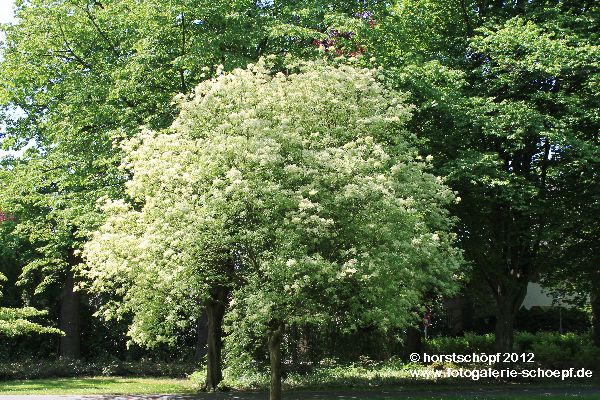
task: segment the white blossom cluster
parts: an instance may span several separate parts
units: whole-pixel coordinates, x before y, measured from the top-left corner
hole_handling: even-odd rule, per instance
[[[85,248],[91,291],[115,294],[121,302],[108,303],[104,309],[108,318],[132,312],[134,318],[130,333],[134,341],[147,344],[170,340],[169,331],[184,327],[197,316],[212,287],[219,284],[234,288],[229,309],[230,336],[241,343],[248,330],[262,330],[273,320],[302,324],[332,321],[351,330],[363,322],[384,328],[406,324],[426,291],[450,292],[455,288],[462,257],[453,247],[452,222],[444,208],[456,199],[441,180],[427,172],[429,160],[419,160],[410,135],[402,128],[412,113],[403,94],[388,89],[373,70],[313,63],[296,66],[297,73],[272,73],[263,61],[204,82],[187,99],[181,99],[181,114],[171,128],[163,132],[144,131],[127,143],[125,167],[134,175],[127,185],[129,200],[103,203],[107,220]]]

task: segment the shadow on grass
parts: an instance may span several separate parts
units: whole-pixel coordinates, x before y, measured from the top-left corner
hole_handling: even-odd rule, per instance
[[[390,400],[411,399],[415,400],[438,399],[471,400],[477,399],[512,400],[566,399],[589,400],[600,399],[600,385],[598,381],[562,383],[553,382],[526,384],[516,384],[512,383],[496,384],[491,383],[465,384],[458,383],[434,384],[430,382],[413,382],[407,385],[388,385],[373,387],[340,386],[326,389],[295,389],[285,390],[284,399],[289,400]],[[177,384],[177,381],[111,377],[47,379],[15,382],[0,382],[0,396],[0,400],[31,400],[35,399],[54,400],[72,400],[76,399],[89,400],[261,400],[268,398],[267,391],[237,391],[210,393],[186,394],[140,394],[144,392],[164,393],[183,392],[184,387]],[[11,391],[21,393],[34,393],[44,395],[40,397],[35,396],[10,395]],[[114,394],[92,394],[95,393],[141,393],[128,395]],[[67,396],[47,395],[43,393],[63,393]],[[77,395],[68,395],[69,391]]]
[[[118,379],[108,377],[104,378],[67,378],[45,379],[23,380],[16,382],[7,381],[3,382],[0,382],[0,389],[13,387],[22,390],[30,389],[33,391],[54,389],[71,390],[94,388],[103,388],[109,385],[132,383],[135,381],[123,379]]]
[[[114,396],[121,393],[188,393],[192,392],[192,388],[185,380],[165,379],[114,377],[88,377],[86,378],[65,378],[10,381],[0,382],[0,399],[5,399],[10,395],[36,395],[55,396],[59,394],[70,395],[72,399],[77,395],[83,396],[100,395]]]
[[[546,389],[540,388],[515,387],[489,388],[484,387],[472,388],[458,386],[435,389],[424,387],[418,389],[397,387],[365,389],[364,388],[327,390],[318,391],[294,390],[284,391],[285,400],[398,400],[411,399],[415,400],[438,399],[469,400],[533,400],[546,399],[561,400],[565,399],[590,400],[600,399],[600,387],[587,387],[579,388],[575,387],[553,388]],[[233,392],[201,393],[194,395],[150,395],[128,396],[94,396],[93,400],[255,400],[268,398],[268,392]],[[86,399],[85,395],[80,399]]]

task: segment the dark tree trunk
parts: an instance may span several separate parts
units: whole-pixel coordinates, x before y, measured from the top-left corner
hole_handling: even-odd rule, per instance
[[[207,328],[207,373],[205,386],[205,390],[212,391],[217,390],[218,386],[222,379],[221,351],[222,349],[222,324],[225,311],[225,306],[228,294],[228,290],[222,287],[218,287],[212,290],[212,296],[207,302],[206,306]]]
[[[597,293],[592,293],[590,298],[592,309],[592,320],[593,338],[593,342],[595,346],[600,347],[600,295]]]
[[[59,327],[65,334],[60,338],[59,353],[60,357],[77,359],[80,355],[80,293],[74,290],[75,286],[75,277],[72,269],[78,262],[73,250],[70,250],[68,257],[69,264],[66,273],[66,278],[61,293]]]
[[[514,338],[513,332],[514,322],[514,315],[512,311],[512,303],[510,298],[503,296],[501,300],[497,301],[495,332],[495,350],[498,352],[511,352]]]
[[[526,294],[528,282],[527,279],[510,283],[513,284],[500,290],[496,297],[496,314],[495,337],[495,350],[502,353],[507,352],[512,352],[514,337],[514,325],[515,317],[522,304]]]
[[[282,323],[275,323],[273,329],[269,332],[268,345],[270,364],[271,372],[271,376],[269,400],[282,400],[282,365],[281,348],[284,326]]]
[[[193,359],[196,363],[200,363],[207,354],[208,329],[207,320],[207,316],[206,309],[204,309],[197,323],[196,332],[196,338],[195,351]]]
[[[417,327],[411,326],[407,328],[406,336],[405,357],[408,359],[412,353],[422,354],[422,331]]]

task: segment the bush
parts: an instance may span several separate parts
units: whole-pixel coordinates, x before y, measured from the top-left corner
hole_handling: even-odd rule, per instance
[[[99,375],[98,367],[90,363],[85,363],[75,360],[58,359],[51,361],[27,360],[18,362],[0,363],[0,380],[23,379],[47,378],[54,377],[64,377],[94,375]]]
[[[590,335],[571,333],[562,334],[549,332],[532,333],[526,332],[516,332],[513,351],[517,353],[525,353],[530,352],[534,354],[534,361],[539,365],[545,368],[580,368],[597,369],[600,358],[600,349],[594,346]],[[462,337],[437,337],[427,340],[424,344],[425,351],[429,354],[448,354],[495,353],[494,346],[494,334],[477,335],[472,333],[467,333]]]
[[[353,363],[345,362],[339,362],[333,359],[326,359],[321,362],[312,364],[309,368],[300,368],[284,365],[283,384],[286,389],[308,387],[313,388],[346,387],[374,386],[403,384],[416,379],[410,374],[412,370],[429,368],[419,364],[405,363],[397,358],[393,357],[383,362],[365,358]],[[250,367],[243,371],[234,371],[228,368],[224,369],[224,380],[220,386],[242,390],[268,389],[270,377],[268,371]],[[201,383],[204,377],[203,373],[199,372],[198,374],[193,374],[196,383]]]
[[[519,311],[516,316],[515,323],[515,329],[520,331],[535,332],[551,331],[559,329],[560,323],[560,316],[562,313],[562,325],[564,330],[568,332],[586,333],[591,327],[591,323],[589,315],[585,311],[575,308],[567,308],[563,307],[562,310],[558,307],[533,307],[529,310],[523,307]]]
[[[145,359],[134,362],[128,362],[117,360],[109,360],[102,362],[89,362],[78,360],[61,359],[51,360],[38,360],[28,359],[24,361],[0,363],[0,380],[51,378],[83,376],[127,376],[184,377],[192,373],[197,365],[189,363],[173,363],[159,362]]]
[[[494,335],[492,334],[479,335],[469,332],[459,337],[437,337],[429,339],[424,343],[424,349],[429,354],[447,354],[454,353],[459,354],[482,353],[492,353],[494,345]]]
[[[535,360],[545,367],[550,368],[580,368],[597,369],[600,358],[600,349],[593,345],[590,335],[579,335],[572,333],[563,334],[553,333],[542,333],[537,335],[538,340],[532,344],[531,350],[535,355]]]
[[[514,351],[521,353],[528,352],[532,352],[533,346],[539,339],[539,334],[535,334],[528,332],[516,332],[514,338]]]

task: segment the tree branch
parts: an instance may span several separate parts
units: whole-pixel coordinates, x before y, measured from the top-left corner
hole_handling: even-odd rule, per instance
[[[84,7],[80,7],[83,9],[92,25],[98,33],[108,45],[109,49],[113,52],[115,56],[120,57],[121,55],[117,48],[118,48],[117,44],[112,41],[108,36],[99,26],[96,21],[96,18],[92,14],[89,8],[89,4]]]
[[[77,54],[75,52],[72,48],[68,40],[64,31],[62,23],[60,17],[58,19],[58,24],[64,44],[66,45],[67,50],[74,58],[78,63],[86,68],[91,70],[92,66],[84,60]]]

